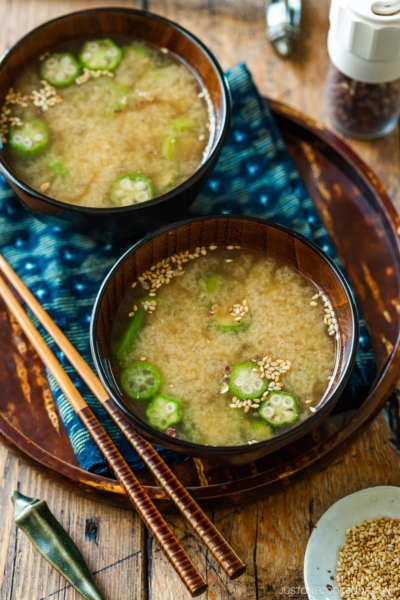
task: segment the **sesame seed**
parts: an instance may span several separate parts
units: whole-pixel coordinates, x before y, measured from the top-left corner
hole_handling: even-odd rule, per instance
[[[147,359],[147,357],[143,356],[140,358],[140,361],[145,362]]]
[[[213,245],[211,245],[210,247],[209,245],[209,250],[213,251],[217,249],[217,246]]]
[[[312,302],[311,300],[310,305],[314,307],[317,306],[317,302],[313,301]]]
[[[228,263],[232,263],[233,261],[233,259],[226,259],[225,262]]]

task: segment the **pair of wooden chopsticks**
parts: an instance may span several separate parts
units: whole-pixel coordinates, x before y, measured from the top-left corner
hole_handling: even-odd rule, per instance
[[[129,467],[82,397],[76,389],[65,371],[30,320],[27,314],[13,294],[2,277],[0,277],[0,295],[9,309],[14,315],[28,339],[61,388],[71,405],[86,427],[130,499],[152,534],[158,542],[191,594],[196,597],[207,589],[206,583]],[[134,430],[121,411],[109,397],[102,383],[9,265],[0,254],[0,270],[5,276],[64,353],[66,357],[113,419],[152,472],[224,570],[232,580],[245,572],[245,566],[233,550],[151,445]]]

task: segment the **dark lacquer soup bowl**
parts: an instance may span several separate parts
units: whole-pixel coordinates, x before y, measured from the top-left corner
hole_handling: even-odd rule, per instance
[[[137,239],[143,235],[182,217],[186,208],[194,201],[221,152],[230,125],[230,97],[226,79],[216,59],[202,42],[182,27],[164,18],[143,11],[125,8],[96,8],[66,15],[43,24],[29,33],[4,54],[0,61],[0,106],[2,106],[8,92],[30,61],[41,56],[53,48],[82,40],[118,37],[128,37],[134,41],[145,42],[166,50],[189,69],[207,95],[209,110],[213,117],[213,125],[203,159],[196,171],[177,187],[151,200],[134,205],[112,208],[96,208],[71,204],[52,198],[49,190],[45,195],[26,184],[16,172],[3,148],[0,148],[0,170],[25,207],[42,221],[109,241],[128,239]]]
[[[355,360],[358,342],[358,322],[356,309],[350,288],[338,269],[326,254],[303,236],[286,228],[258,219],[239,217],[216,216],[192,219],[161,230],[137,243],[124,254],[107,276],[100,290],[94,306],[90,333],[93,358],[100,377],[110,395],[129,417],[140,434],[155,444],[177,451],[221,462],[239,465],[255,460],[282,447],[307,433],[318,425],[331,411],[344,389]],[[289,428],[274,427],[274,436],[269,439],[235,446],[204,445],[183,440],[154,427],[143,416],[139,416],[133,411],[131,402],[122,390],[116,376],[110,348],[113,323],[124,296],[141,275],[164,259],[188,250],[193,254],[201,248],[211,249],[216,246],[226,252],[233,247],[264,253],[268,257],[295,270],[318,290],[322,291],[334,317],[334,337],[336,346],[333,372],[319,401],[307,415]],[[314,305],[324,318],[323,305],[316,307],[320,299],[313,296],[306,300],[309,311]],[[185,318],[175,325],[181,330],[181,336],[185,336]],[[196,363],[196,357],[188,357],[188,368]],[[217,389],[215,402],[223,401]],[[150,342],[157,346],[157,333]],[[264,352],[268,352],[268,339],[266,339]],[[205,381],[203,386],[214,385],[211,381]]]

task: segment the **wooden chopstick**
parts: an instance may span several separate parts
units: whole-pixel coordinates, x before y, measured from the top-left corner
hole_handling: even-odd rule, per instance
[[[126,419],[123,413],[109,397],[107,392],[99,379],[43,308],[0,253],[0,269],[4,274],[63,352],[69,361],[123,432],[132,445],[169,495],[173,501],[192,526],[201,539],[221,566],[231,579],[239,577],[245,570],[245,566],[227,542],[150,443],[145,440],[137,433]]]
[[[4,280],[0,276],[0,295],[7,306],[13,314],[27,337],[69,401],[74,410],[88,430],[91,436],[106,459],[110,467],[123,487],[134,506],[170,561],[192,596],[197,596],[206,591],[207,585],[176,537],[167,524],[127,464],[78,391],[65,371],[30,320],[27,314],[7,286]]]

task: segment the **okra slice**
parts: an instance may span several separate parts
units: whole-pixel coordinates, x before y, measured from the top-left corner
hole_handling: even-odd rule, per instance
[[[259,416],[272,426],[281,426],[290,424],[297,420],[299,416],[299,410],[297,398],[292,394],[283,392],[271,391],[266,401],[261,404],[258,412]]]
[[[120,383],[123,390],[129,397],[133,399],[144,400],[153,397],[159,390],[162,382],[160,373],[156,366],[146,362],[141,362],[139,361],[127,366],[122,372],[120,379]]]
[[[68,52],[61,53],[55,53],[51,54],[42,61],[40,68],[40,77],[53,86],[58,87],[64,87],[74,83],[75,79],[80,75],[82,68],[80,64],[72,54]]]
[[[178,118],[171,122],[171,127],[173,131],[179,131],[177,132],[188,131],[193,130],[195,126],[195,122],[192,118],[180,117],[182,118]]]
[[[142,306],[140,306],[137,311],[131,319],[115,350],[115,354],[118,361],[123,364],[126,362],[133,347],[135,341],[143,324],[146,312]]]
[[[162,155],[165,159],[170,160],[172,160],[174,152],[174,147],[176,140],[174,135],[170,135],[163,141],[162,148]]]
[[[248,328],[250,324],[251,320],[250,315],[240,321],[234,321],[232,314],[227,311],[218,310],[215,316],[215,325],[216,329],[222,332],[227,333],[234,333],[242,331]]]
[[[146,409],[146,414],[149,424],[158,429],[164,431],[181,420],[182,416],[181,411],[181,404],[178,400],[162,395],[157,395]]]
[[[264,421],[256,420],[252,420],[247,428],[246,433],[249,437],[249,439],[260,441],[264,441],[273,437],[273,433],[272,429],[269,424]]]
[[[235,365],[230,373],[229,388],[230,392],[239,399],[253,399],[260,398],[267,389],[269,382],[267,378],[261,378],[261,372],[255,372],[255,364],[250,361],[242,364]]]
[[[82,65],[88,69],[93,70],[114,70],[118,65],[122,57],[122,51],[120,47],[115,44],[111,39],[102,39],[100,40],[94,40],[86,42],[83,47],[79,56],[79,59]]]
[[[153,54],[152,55],[152,51],[149,48],[142,44],[138,43],[134,43],[124,49],[126,50],[124,51],[133,52],[139,55],[144,58],[151,58]]]
[[[54,175],[64,178],[68,176],[69,175],[69,171],[67,167],[59,160],[54,160],[50,162],[49,161],[49,166]]]
[[[29,157],[38,154],[46,148],[49,142],[49,136],[46,124],[43,120],[34,118],[27,118],[23,120],[22,125],[18,126],[14,125],[10,127],[9,136],[8,140],[11,148],[20,154]]]
[[[144,302],[150,302],[154,301],[157,305],[166,305],[167,301],[163,299],[145,296],[136,301],[138,309],[130,320],[128,325],[114,349],[114,353],[120,364],[124,365],[128,359],[132,350],[137,337],[142,327],[145,318],[146,312],[143,306]]]
[[[110,200],[113,205],[118,206],[128,206],[144,202],[153,199],[153,194],[152,181],[146,177],[140,174],[125,174],[125,175],[118,177],[113,184],[110,191]]]
[[[215,292],[218,286],[221,281],[222,277],[219,273],[215,273],[210,275],[205,279],[205,285],[207,293],[211,293]]]

